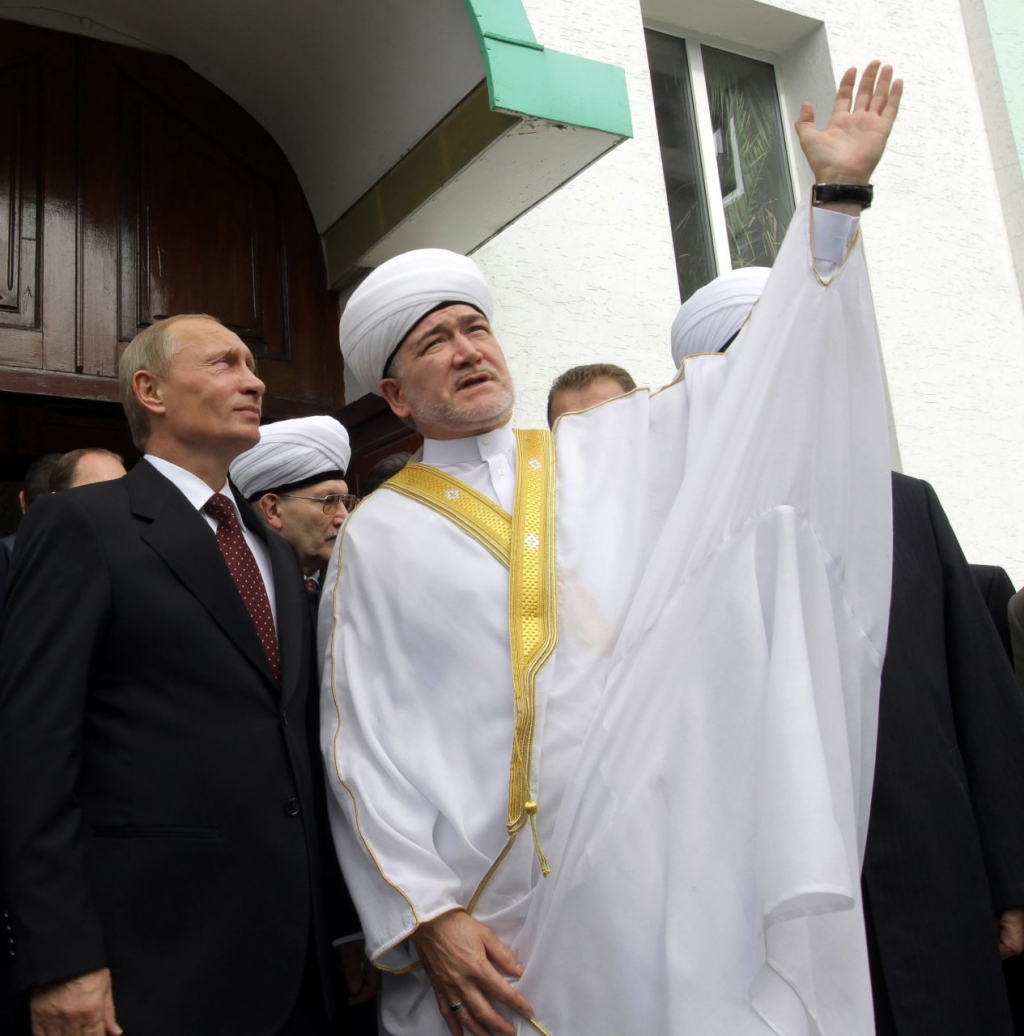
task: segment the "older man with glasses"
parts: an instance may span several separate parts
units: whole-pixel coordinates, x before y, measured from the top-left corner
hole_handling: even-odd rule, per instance
[[[337,420],[323,415],[282,421],[263,427],[259,444],[238,457],[230,467],[231,478],[240,491],[255,508],[266,526],[290,542],[297,551],[310,597],[318,599],[321,573],[329,560],[339,528],[359,499],[349,493],[344,477],[351,455],[348,433]]]

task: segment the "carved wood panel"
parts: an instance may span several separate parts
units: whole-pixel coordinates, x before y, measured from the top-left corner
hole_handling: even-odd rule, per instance
[[[116,367],[121,351],[137,332],[162,317],[182,312],[206,312],[218,317],[252,347],[268,388],[264,411],[274,417],[335,410],[343,404],[343,377],[337,342],[337,302],[328,290],[320,241],[299,184],[279,147],[241,107],[182,64],[165,56],[0,21],[0,92],[5,132],[0,135],[0,389],[83,398],[117,400]]]
[[[73,74],[67,65],[74,48],[60,35],[19,25],[14,32],[0,31],[0,126],[0,364],[21,370],[28,377],[33,369],[72,370],[74,363],[74,254],[75,222],[73,184],[68,183],[68,171],[73,181]],[[49,301],[45,307],[40,290],[47,285]]]
[[[156,99],[129,85],[121,91],[120,182],[133,188],[120,191],[120,272],[121,294],[119,338],[127,342],[143,327],[164,317],[183,312],[210,312],[246,340],[259,356],[287,356],[287,326],[281,282],[282,261],[278,195],[275,185],[255,173]],[[182,184],[201,185],[201,189],[182,190]]]
[[[39,176],[38,143],[41,115],[38,61],[33,60],[17,66],[0,69],[0,92],[7,113],[0,139],[0,318],[6,326],[39,328],[37,250],[39,218]]]

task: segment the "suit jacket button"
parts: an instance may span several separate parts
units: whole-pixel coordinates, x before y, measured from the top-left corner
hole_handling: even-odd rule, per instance
[[[290,798],[286,804],[285,811],[288,816],[295,816],[299,814],[301,807],[299,800],[296,798]]]

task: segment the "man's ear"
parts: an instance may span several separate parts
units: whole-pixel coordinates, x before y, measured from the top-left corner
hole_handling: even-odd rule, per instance
[[[28,505],[26,499],[25,494],[22,489],[18,494],[19,505],[22,514],[26,513]]]
[[[379,392],[385,399],[394,413],[401,419],[407,419],[410,415],[410,410],[404,399],[404,394],[399,380],[395,378],[383,378],[379,384]]]
[[[157,414],[165,414],[166,408],[162,393],[162,383],[160,378],[152,372],[145,370],[139,370],[133,375],[132,384],[136,397],[142,406],[152,413]]]
[[[277,532],[281,532],[284,524],[281,512],[280,497],[273,493],[267,493],[258,498],[254,505],[266,525]]]

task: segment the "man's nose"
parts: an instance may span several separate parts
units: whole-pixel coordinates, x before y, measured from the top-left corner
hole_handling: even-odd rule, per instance
[[[339,504],[338,509],[332,517],[332,525],[339,527],[347,517],[349,513],[344,504]]]
[[[253,372],[248,370],[248,377],[242,391],[246,393],[255,394],[261,398],[265,392],[265,383]]]
[[[461,332],[457,332],[453,339],[453,343],[457,359],[460,364],[476,363],[482,355],[477,342],[474,338]]]

